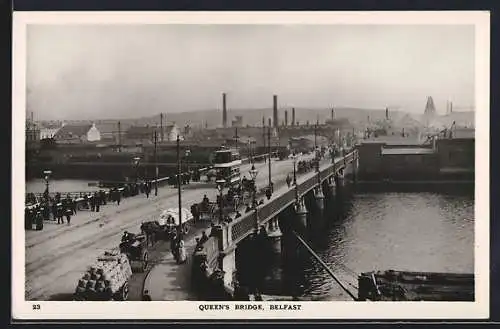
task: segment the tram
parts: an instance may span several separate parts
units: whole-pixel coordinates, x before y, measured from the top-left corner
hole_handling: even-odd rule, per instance
[[[238,150],[234,149],[230,149],[223,147],[221,149],[214,152],[213,157],[213,166],[216,171],[216,180],[226,180],[225,187],[231,187],[236,188],[240,186],[241,182],[240,172],[240,168],[242,164],[241,158]]]

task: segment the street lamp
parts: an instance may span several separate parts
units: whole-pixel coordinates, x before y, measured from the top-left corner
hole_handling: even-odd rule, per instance
[[[188,149],[186,149],[185,152],[186,165],[187,169],[188,179],[190,179],[189,162],[189,157],[191,153],[192,152]]]
[[[258,228],[258,218],[257,213],[256,194],[256,178],[258,174],[258,170],[256,170],[255,166],[252,164],[251,170],[249,172],[251,178],[253,182],[252,199],[252,206],[255,212],[255,228]]]
[[[296,169],[297,155],[295,154],[292,155],[293,163],[293,185],[297,185]]]
[[[180,136],[178,135],[177,134],[176,143],[177,166],[177,185],[178,191],[178,214],[179,218],[178,230],[179,242],[182,238],[182,223],[181,219],[182,215],[182,205],[181,184],[181,172],[180,151]]]
[[[133,158],[134,162],[133,161],[134,165],[134,166],[136,170],[135,175],[135,183],[137,183],[138,179],[138,171],[140,159],[140,157],[135,157]]]
[[[216,180],[217,188],[219,192],[219,199],[220,197],[219,204],[220,209],[219,214],[219,224],[222,224],[223,220],[223,211],[222,213],[223,205],[223,192],[224,186],[226,182],[224,179],[218,179],[220,180]]]
[[[268,184],[269,184],[268,188],[268,192],[266,194],[268,195],[268,199],[269,199],[273,192],[273,186],[271,172],[271,126],[269,123],[268,134],[268,154],[269,160],[268,164],[269,180]]]
[[[53,173],[49,170],[46,170],[42,173],[44,174],[44,178],[46,187],[45,195],[46,194],[48,200],[49,194],[49,181],[50,175]]]

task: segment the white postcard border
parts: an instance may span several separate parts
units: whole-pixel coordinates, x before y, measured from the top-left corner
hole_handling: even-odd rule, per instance
[[[205,319],[209,320],[230,319],[423,319],[480,319],[489,317],[489,91],[489,54],[490,32],[489,11],[444,11],[422,12],[168,12],[13,12],[13,109],[12,128],[13,162],[12,173],[12,236],[13,240],[12,271],[12,317],[19,320],[42,319],[62,320],[67,319]],[[25,281],[24,265],[25,261],[24,243],[25,239],[23,220],[24,212],[25,152],[24,154],[26,63],[26,28],[27,24],[316,24],[330,24],[465,25],[475,25],[476,59],[475,73],[476,129],[475,251],[476,302],[298,302],[301,306],[301,311],[269,311],[269,304],[287,304],[282,302],[263,302],[266,311],[234,311],[234,306],[243,302],[188,302],[184,301],[168,302],[80,302],[24,301]],[[231,311],[200,311],[200,305],[219,304],[230,305]]]

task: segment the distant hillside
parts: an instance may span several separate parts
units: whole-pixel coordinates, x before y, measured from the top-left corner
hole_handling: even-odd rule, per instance
[[[174,122],[181,126],[188,124],[194,127],[199,126],[207,126],[211,128],[222,126],[222,110],[214,109],[201,111],[165,114],[167,122]],[[335,113],[337,118],[345,118],[354,123],[363,123],[368,122],[368,116],[370,121],[376,121],[385,118],[385,109],[336,108]],[[231,126],[231,121],[237,116],[243,116],[243,125],[260,126],[262,123],[262,118],[264,115],[267,125],[267,120],[272,117],[272,108],[267,108],[263,109],[228,109],[228,125]],[[331,109],[295,108],[297,122],[304,124],[308,121],[313,124],[318,119],[322,123],[326,120],[331,118]],[[160,120],[160,114],[150,117],[144,117],[130,120],[137,124],[159,124]],[[390,111],[390,117],[396,119],[403,117],[406,113],[399,111]],[[285,122],[285,109],[279,109],[279,118],[280,124]],[[292,109],[286,109],[288,112],[288,124],[291,124],[292,118]]]
[[[198,111],[178,113],[164,113],[163,124],[175,122],[178,126],[183,127],[188,124],[192,127],[206,127],[213,128],[222,126],[222,110],[218,109],[207,109]],[[367,109],[342,107],[335,109],[336,118],[347,118],[352,124],[364,125],[369,122],[372,124],[385,119],[385,109]],[[243,126],[261,126],[262,122],[262,118],[264,115],[267,126],[267,120],[272,117],[272,108],[257,108],[253,109],[228,109],[228,126],[231,127],[231,121],[237,116],[243,116]],[[331,108],[295,108],[296,121],[304,125],[308,120],[312,125],[318,118],[321,124],[331,117]],[[160,114],[152,116],[123,119],[97,119],[93,122],[97,124],[114,124],[120,120],[123,132],[131,125],[160,125]],[[389,117],[391,121],[401,123],[403,126],[415,123],[415,120],[422,121],[422,115],[419,114],[415,115],[402,111],[394,110],[389,110]],[[474,123],[474,118],[475,112],[468,111],[466,112],[453,112],[451,115],[439,116],[448,125],[456,119],[457,123],[470,122]],[[285,108],[279,109],[279,116],[280,124],[284,122],[285,118]],[[288,124],[291,124],[292,118],[292,110],[288,107]],[[68,123],[91,123],[92,121],[65,121]]]

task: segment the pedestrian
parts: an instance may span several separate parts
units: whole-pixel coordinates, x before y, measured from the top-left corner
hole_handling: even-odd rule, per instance
[[[100,195],[96,192],[95,192],[93,197],[95,206],[95,211],[98,212],[99,212],[101,202],[100,197]]]
[[[291,185],[291,178],[289,174],[287,174],[286,181],[288,187],[292,186]]]
[[[35,218],[36,228],[36,230],[43,230],[43,219],[41,211],[38,211]]]
[[[90,197],[90,203],[91,207],[90,207],[92,212],[94,212],[96,207],[96,195],[94,192],[94,195]]]
[[[117,205],[120,205],[121,198],[121,194],[119,190],[116,190],[116,195]]]
[[[62,224],[64,223],[63,212],[63,208],[61,203],[58,203],[57,206],[57,224]]]
[[[149,198],[150,190],[149,186],[146,182],[145,187],[145,189],[146,197]]]
[[[75,199],[71,201],[71,206],[72,214],[75,215],[76,215],[77,207],[77,203],[76,199]]]
[[[186,250],[184,244],[184,242],[181,238],[178,244],[178,257],[177,262],[178,264],[182,264],[186,262],[187,261],[187,257]]]
[[[178,234],[174,233],[171,238],[170,246],[171,250],[171,252],[175,260],[177,260],[177,235]]]
[[[67,208],[66,209],[65,214],[66,216],[67,224],[70,225],[71,215],[72,215],[72,211],[69,207]]]
[[[101,205],[106,205],[107,201],[106,203],[107,200],[106,199],[106,193],[102,190],[100,190],[100,199]]]

